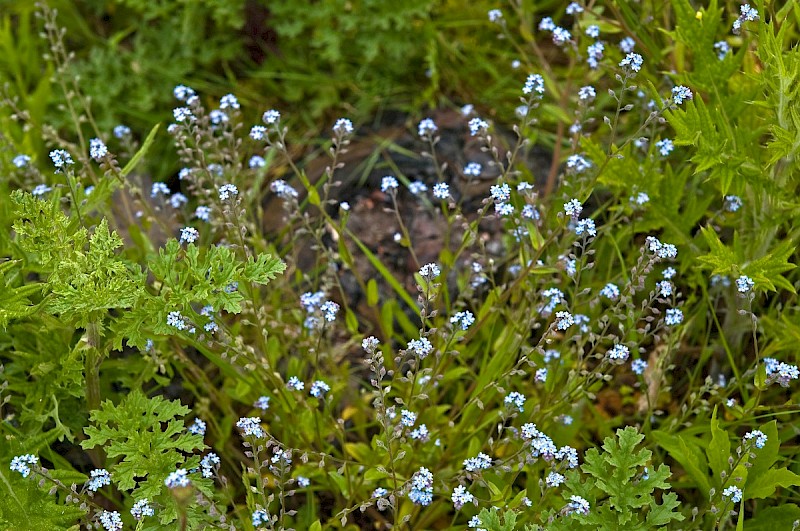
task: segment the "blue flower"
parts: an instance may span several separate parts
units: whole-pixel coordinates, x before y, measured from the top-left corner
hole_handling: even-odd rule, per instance
[[[634,373],[638,375],[642,375],[648,367],[648,363],[644,360],[640,359],[636,359],[631,362],[631,369]]]
[[[109,472],[105,469],[95,469],[90,472],[90,478],[87,483],[87,487],[90,491],[95,492],[104,486],[110,485],[111,479]]]
[[[754,286],[754,282],[749,276],[743,275],[736,279],[736,283],[737,289],[740,293],[746,293],[752,290]]]
[[[413,474],[411,481],[411,489],[409,493],[409,499],[415,504],[425,506],[429,505],[432,501],[433,489],[433,475],[426,467],[421,467],[418,471]]]
[[[643,60],[642,56],[636,53],[628,53],[624,59],[620,61],[619,65],[623,70],[628,71],[635,73],[639,72],[643,64]]]
[[[244,436],[252,436],[258,438],[262,438],[266,435],[261,426],[261,419],[258,417],[242,417],[236,422],[236,427],[239,428]]]
[[[635,46],[635,42],[633,38],[629,37],[625,37],[620,41],[619,46],[622,52],[626,54],[630,54],[634,50]]]
[[[100,515],[99,519],[102,526],[105,531],[122,531],[123,527],[123,522],[122,522],[120,513],[116,511],[110,511],[104,510]]]
[[[523,94],[527,95],[530,94],[535,93],[540,96],[544,93],[544,80],[542,76],[538,74],[530,74],[527,78],[522,90]],[[567,40],[569,40],[569,34],[567,31]]]
[[[754,430],[749,432],[743,437],[743,441],[746,443],[749,441],[754,441],[755,447],[759,449],[763,449],[766,444],[768,439],[767,435],[762,432],[758,430]]]
[[[725,488],[722,493],[722,496],[729,499],[735,504],[740,502],[743,494],[742,490],[738,487],[732,485]]]
[[[273,125],[279,122],[281,115],[277,110],[271,109],[263,113],[262,118],[263,122],[269,125]]]
[[[683,320],[683,314],[681,310],[676,308],[666,309],[666,314],[664,320],[665,324],[669,326],[674,326],[680,324]]]
[[[134,503],[134,504],[130,511],[135,520],[142,520],[146,516],[154,516],[154,509],[150,506],[148,498],[144,498]]]
[[[434,121],[430,118],[424,118],[418,125],[418,134],[421,138],[426,139],[432,138],[434,134],[438,131],[438,128]]]
[[[194,243],[199,237],[199,232],[195,228],[191,227],[183,227],[180,232],[180,241],[183,243]]]
[[[181,468],[169,474],[165,480],[165,484],[168,488],[173,489],[179,487],[184,487],[188,486],[190,482],[188,478],[188,473],[186,469]]]
[[[511,392],[506,395],[503,402],[507,405],[516,407],[521,413],[525,410],[523,408],[526,398],[525,396],[518,392]]]
[[[684,86],[680,85],[672,88],[672,99],[676,105],[680,105],[686,100],[690,100],[693,98],[693,94],[691,90]]]
[[[32,454],[25,454],[13,458],[10,465],[10,470],[18,472],[24,477],[27,478],[31,472],[30,465],[34,465],[38,463],[38,458]]]
[[[381,183],[381,188],[380,188],[382,192],[386,193],[390,191],[396,191],[399,186],[398,182],[396,178],[392,176],[383,176]]]

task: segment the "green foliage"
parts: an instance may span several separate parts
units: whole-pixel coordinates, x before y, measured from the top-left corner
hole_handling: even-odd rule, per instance
[[[782,274],[797,267],[788,261],[795,253],[795,246],[793,241],[787,239],[779,243],[776,248],[764,255],[755,259],[750,259],[746,256],[738,235],[734,232],[733,249],[728,248],[723,244],[712,227],[705,227],[701,231],[711,252],[696,258],[704,268],[710,269],[712,274],[730,275],[735,278],[741,275],[746,275],[753,279],[756,285],[775,292],[778,287],[794,292],[794,287]]]
[[[28,2],[15,2],[0,18],[0,76],[9,82],[0,124],[0,269],[0,434],[8,443],[0,453],[0,527],[52,529],[93,526],[104,509],[120,511],[126,529],[251,527],[309,529],[372,527],[428,529],[465,528],[474,516],[489,531],[790,527],[799,516],[797,449],[791,442],[798,392],[790,369],[766,376],[779,363],[798,364],[798,196],[800,7],[753,3],[760,15],[735,36],[729,30],[738,13],[731,2],[594,2],[566,16],[567,0],[495,4],[424,0],[394,4],[373,0],[319,2],[190,0],[58,0],[59,17],[45,10],[49,42],[34,39],[41,27]],[[449,183],[453,202],[378,190],[386,173],[402,182]],[[514,118],[525,76],[541,72],[546,91],[524,98],[529,121]],[[637,74],[621,72],[621,38],[632,37],[645,65]],[[414,504],[410,484],[423,467],[433,475],[431,503]],[[606,47],[598,69],[587,67],[588,26],[597,24]],[[546,15],[571,33],[571,43],[560,46],[538,25]],[[580,218],[597,224],[592,238],[563,210],[572,197],[583,203]],[[490,185],[507,184],[512,215],[497,215]],[[27,452],[39,458],[28,479],[10,470],[11,459]],[[265,107],[281,110],[280,124],[247,135]],[[439,126],[435,141],[420,139],[414,122],[430,114]],[[54,173],[45,152],[64,148],[76,163]],[[340,115],[355,121],[356,132],[331,139],[330,122]],[[113,484],[90,494],[87,474],[104,467]],[[197,101],[175,103],[170,90],[179,82],[197,89]],[[188,470],[190,486],[169,490],[163,479],[178,468]],[[135,523],[129,508],[147,497],[157,514]],[[176,104],[190,106],[194,118],[160,127]],[[88,157],[88,140],[104,139],[110,154],[98,161]],[[678,248],[675,261],[654,253],[653,237]],[[218,98],[230,91],[242,104],[221,117]],[[752,277],[758,289],[740,294],[731,283],[740,275]],[[488,136],[469,134],[469,118],[489,120]],[[695,95],[679,106],[668,94],[681,83]],[[741,440],[763,421],[764,448]],[[134,127],[132,137],[115,138],[110,129],[121,120]],[[199,230],[194,244],[174,239],[183,226]],[[430,261],[442,268],[435,280],[415,271]],[[479,179],[463,175],[469,160],[484,165]],[[741,487],[744,503],[732,504],[722,491]],[[575,92],[588,84],[597,90],[588,101]],[[715,44],[723,41],[733,49],[722,59]],[[502,20],[488,21],[489,8],[502,9]],[[587,158],[587,170],[572,167],[576,155]],[[225,199],[218,192],[225,183],[238,188]],[[476,105],[468,117],[457,111],[467,101]],[[32,156],[29,165],[13,161],[18,152]],[[423,339],[431,343],[425,356],[415,348]],[[63,42],[54,20],[69,28]],[[148,193],[153,182],[171,194]]]
[[[4,529],[25,531],[42,530],[75,530],[79,527],[74,523],[84,516],[86,511],[72,504],[66,504],[39,488],[34,483],[12,475],[8,470],[2,469],[0,475],[0,525]]]
[[[189,453],[204,447],[202,436],[188,433],[181,418],[190,411],[178,401],[165,400],[159,396],[148,398],[139,390],[134,390],[116,406],[109,399],[103,402],[100,410],[92,411],[90,418],[92,425],[84,429],[88,438],[80,443],[83,448],[89,449],[99,446],[103,447],[108,457],[117,461],[109,469],[120,488],[127,490],[135,489],[136,497],[155,497],[165,489],[164,479],[180,465],[184,465],[185,458],[183,453]],[[186,468],[197,466],[199,458],[186,464]]]
[[[584,496],[590,503],[591,509],[588,515],[577,514],[570,516],[575,522],[563,521],[564,529],[595,529],[623,527],[627,529],[652,529],[667,526],[670,522],[683,520],[684,516],[675,510],[680,504],[675,493],[666,491],[659,503],[654,495],[656,489],[669,491],[671,485],[666,481],[671,474],[668,466],[661,464],[656,467],[650,463],[652,452],[645,448],[637,448],[644,438],[634,427],[617,430],[616,437],[605,437],[601,452],[596,448],[590,448],[587,452],[581,470],[589,476],[582,483],[576,474],[569,474],[567,485],[569,491]]]

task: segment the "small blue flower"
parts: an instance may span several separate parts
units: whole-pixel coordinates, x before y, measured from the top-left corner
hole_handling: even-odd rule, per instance
[[[180,232],[180,241],[183,243],[194,243],[199,237],[199,233],[196,228],[190,227],[183,227]]]
[[[738,487],[732,485],[725,488],[722,493],[722,496],[729,499],[735,504],[740,502],[743,494],[742,490]]]
[[[465,470],[469,472],[474,472],[478,470],[482,470],[491,468],[492,464],[492,459],[487,455],[483,453],[479,453],[476,457],[466,459],[463,463]]]
[[[627,72],[631,72],[636,73],[640,71],[643,64],[643,60],[642,56],[636,53],[628,53],[626,56],[619,64],[620,67]]]
[[[438,128],[434,121],[430,118],[424,118],[418,125],[418,134],[421,138],[426,139],[432,138],[434,134],[438,131]]]
[[[588,159],[581,155],[575,154],[569,156],[566,161],[567,169],[577,174],[582,173],[587,170],[591,168],[592,162]]]
[[[266,510],[262,509],[258,509],[252,513],[252,526],[257,527],[262,525],[271,525],[269,514]]]
[[[118,125],[113,128],[113,136],[119,139],[122,139],[130,135],[131,135],[131,130],[128,126],[122,125]]]
[[[207,427],[206,423],[202,419],[196,418],[193,423],[188,429],[191,434],[198,435],[204,435],[206,431]]]
[[[587,515],[590,511],[590,505],[588,501],[581,497],[576,495],[570,496],[570,501],[567,506],[566,509],[567,514],[576,514]]]
[[[492,9],[488,11],[488,18],[490,22],[496,23],[500,23],[503,19],[503,14],[501,10],[499,9]]]
[[[171,326],[179,330],[184,330],[187,326],[184,318],[179,311],[173,311],[168,314],[166,322],[168,326]]]
[[[619,344],[616,344],[606,353],[609,359],[614,362],[621,363],[625,362],[629,358],[630,352],[627,346]]]
[[[518,392],[511,392],[506,395],[503,402],[507,405],[516,407],[520,413],[524,411],[523,407],[526,399],[525,396]]]
[[[252,436],[258,438],[262,438],[266,435],[261,426],[261,419],[258,417],[242,417],[237,421],[236,426],[242,433],[245,436]]]
[[[725,200],[724,207],[726,211],[731,212],[736,212],[740,209],[743,204],[742,200],[739,196],[733,195],[726,195]]]
[[[220,100],[220,109],[236,109],[236,110],[240,109],[240,105],[236,97],[232,94],[225,94]]]
[[[468,123],[469,128],[472,136],[476,136],[487,131],[489,126],[487,122],[477,117],[472,119]]]
[[[173,109],[173,116],[176,122],[193,121],[195,118],[192,112],[189,108],[185,107],[181,107]]]
[[[419,271],[420,276],[429,281],[435,279],[442,273],[438,265],[434,263],[430,263],[421,267]]]
[[[261,125],[255,125],[251,127],[249,135],[253,140],[259,141],[264,139],[267,135],[267,128]]]
[[[639,375],[643,375],[648,366],[648,363],[644,360],[640,359],[636,359],[631,362],[631,369],[635,374]]]
[[[456,510],[460,510],[465,504],[473,502],[474,496],[465,489],[467,488],[462,485],[458,485],[453,491],[451,495],[451,499],[453,503]]]
[[[470,177],[477,177],[481,175],[482,169],[482,165],[476,162],[469,162],[463,171],[464,175]]]
[[[222,201],[228,200],[231,196],[237,196],[239,192],[237,187],[231,183],[222,185],[219,189],[219,199]]]
[[[736,283],[737,289],[740,293],[746,293],[752,290],[754,286],[754,282],[749,276],[743,275],[736,279]]]
[[[626,54],[630,54],[634,49],[636,44],[633,38],[629,37],[625,37],[619,42],[619,47],[622,52]]]
[[[575,231],[576,235],[582,235],[585,233],[590,236],[594,237],[597,234],[595,226],[595,222],[590,218],[586,218],[578,221],[575,227]]]
[[[391,191],[395,191],[399,188],[399,184],[396,178],[392,176],[383,176],[381,183],[381,192],[386,193]]]
[[[53,163],[57,170],[63,169],[66,166],[75,164],[70,155],[66,150],[58,149],[50,152],[49,155]]]
[[[577,2],[572,2],[567,6],[566,11],[565,11],[567,15],[573,15],[581,13],[584,11],[583,7]]]
[[[523,94],[528,95],[534,93],[539,96],[543,95],[545,89],[544,86],[544,80],[542,76],[538,74],[530,74],[527,78],[522,90]],[[569,34],[567,31],[567,40],[569,40]]]
[[[310,388],[310,395],[319,398],[324,397],[325,393],[329,392],[331,388],[328,384],[321,380],[316,380],[318,381],[313,382]]]
[[[596,96],[596,92],[593,86],[585,86],[579,89],[578,94],[579,100],[587,102],[594,100]]]
[[[676,105],[680,105],[686,100],[690,100],[693,98],[693,94],[691,90],[684,86],[680,85],[672,88],[672,99]]]
[[[215,453],[211,452],[202,458],[200,463],[201,471],[201,475],[205,478],[212,478],[214,474],[214,469],[219,466],[220,462],[220,458]]]
[[[600,61],[603,57],[605,46],[603,43],[598,41],[587,47],[587,63],[591,69],[597,69]]]
[[[569,42],[572,38],[571,33],[566,29],[561,27],[557,27],[553,29],[553,34],[552,38],[555,45],[561,46]]]
[[[98,138],[94,138],[90,140],[90,154],[91,158],[98,162],[104,158],[108,153],[107,147],[103,141]]]
[[[95,469],[90,472],[90,478],[87,482],[87,486],[88,490],[95,492],[99,489],[103,487],[111,484],[111,477],[109,473],[106,469]]]
[[[12,471],[19,472],[26,479],[31,473],[30,465],[36,465],[40,459],[32,454],[25,454],[13,458],[10,465],[10,470]]]
[[[418,340],[413,340],[408,343],[407,350],[412,351],[421,359],[423,359],[429,355],[433,348],[429,340],[425,337],[422,337]]]
[[[475,318],[473,314],[469,311],[460,311],[453,315],[450,320],[451,324],[458,325],[462,330],[466,330],[475,322]]]
[[[263,113],[262,117],[262,121],[268,125],[273,125],[278,123],[280,119],[281,115],[277,110],[272,109]]]
[[[573,218],[578,218],[582,211],[582,204],[579,200],[575,199],[571,199],[563,205],[565,214]]]
[[[133,507],[131,509],[131,514],[136,521],[142,520],[146,516],[152,516],[155,514],[154,509],[150,506],[148,498],[144,498],[134,503]]]
[[[408,496],[412,503],[418,505],[427,506],[432,502],[433,490],[433,475],[427,468],[422,467],[412,476],[411,483],[411,489]]]
[[[52,188],[44,184],[38,184],[31,192],[31,194],[36,197],[38,197],[42,196],[51,191],[52,191]]]
[[[335,134],[341,136],[350,135],[353,131],[353,126],[352,122],[348,119],[344,118],[339,118],[335,123],[332,129]]]
[[[718,55],[717,55],[719,60],[724,60],[730,52],[730,45],[725,41],[719,41],[714,44],[714,48]]]
[[[195,95],[195,91],[189,87],[182,85],[177,85],[173,90],[174,97],[180,101],[185,101],[190,97]]]
[[[123,527],[123,524],[120,513],[116,511],[111,511],[103,510],[99,518],[100,523],[105,531],[122,531]]]
[[[190,481],[188,477],[188,473],[186,469],[181,468],[169,474],[165,480],[165,484],[168,488],[172,489],[180,487],[185,487],[189,485]]]
[[[589,25],[585,31],[586,35],[592,38],[598,38],[600,33],[600,29],[599,26],[595,25]]]
[[[300,391],[304,390],[305,386],[304,382],[302,382],[297,376],[293,376],[288,379],[287,383],[287,387],[296,391]]]
[[[617,285],[612,283],[608,283],[600,290],[600,295],[607,298],[611,300],[617,300],[620,295],[620,291]]]
[[[334,321],[339,310],[340,306],[336,303],[332,301],[326,301],[320,305],[320,310],[323,314],[326,321],[330,322]]]
[[[504,183],[497,185],[492,185],[490,188],[490,194],[492,199],[497,202],[507,202],[510,198],[511,190],[508,184]]]
[[[433,194],[437,199],[444,200],[448,199],[450,196],[449,185],[445,183],[436,183],[433,188]]]
[[[681,310],[676,308],[666,309],[666,314],[664,320],[665,324],[669,326],[674,326],[680,324],[683,320],[683,314]]]
[[[763,449],[767,442],[768,438],[766,434],[758,430],[754,430],[749,432],[743,437],[743,441],[746,443],[749,441],[754,441],[755,447],[759,449]]]
[[[420,195],[428,190],[427,186],[423,182],[419,181],[414,181],[409,184],[408,188],[410,192],[414,195]]]
[[[557,329],[561,331],[565,331],[575,323],[574,319],[572,315],[568,312],[564,311],[560,311],[556,313],[555,325]]]
[[[555,488],[562,484],[565,480],[565,477],[563,475],[553,471],[551,471],[546,478],[545,481],[548,487]]]
[[[671,139],[662,139],[655,144],[661,155],[665,157],[669,155],[673,151],[674,147],[673,143]]]

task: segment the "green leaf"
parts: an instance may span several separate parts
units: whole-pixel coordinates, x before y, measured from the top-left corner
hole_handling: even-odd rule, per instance
[[[184,454],[205,448],[202,435],[189,434],[180,418],[188,414],[190,410],[177,400],[168,401],[159,396],[148,398],[139,390],[134,390],[115,406],[109,399],[103,402],[100,409],[91,412],[91,426],[84,429],[88,438],[80,443],[86,449],[102,446],[110,459],[121,458],[108,468],[119,488],[123,490],[135,489],[136,496],[152,498],[160,495],[164,488],[164,479],[180,465],[188,468]]]
[[[121,175],[123,178],[130,174],[150,149],[151,146],[160,127],[160,123],[153,127],[143,143],[141,147],[125,166],[121,171]]]
[[[721,484],[721,476],[722,472],[728,472],[729,467],[728,462],[731,452],[730,440],[727,432],[721,429],[717,417],[717,410],[715,409],[712,416],[711,423],[711,433],[712,437],[706,452],[711,470],[713,475],[712,484],[717,485]]]
[[[743,491],[745,499],[769,498],[779,486],[784,487],[800,486],[800,476],[784,467],[778,469],[771,469],[760,475],[753,481],[748,476],[747,485]]]
[[[773,507],[762,508],[754,517],[746,521],[744,525],[745,531],[770,531],[786,529],[792,529],[793,524],[796,520],[800,520],[800,507],[794,504],[789,503]]]

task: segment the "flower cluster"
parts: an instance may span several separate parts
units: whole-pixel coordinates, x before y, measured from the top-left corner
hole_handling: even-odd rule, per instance
[[[421,467],[414,474],[411,480],[411,489],[408,496],[412,503],[418,505],[427,506],[432,502],[433,494],[433,475],[426,467]]]

